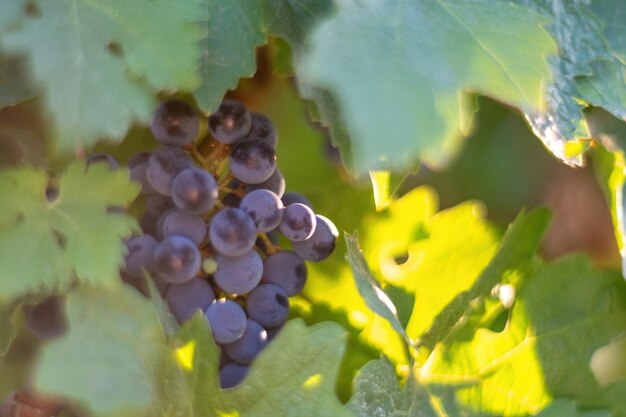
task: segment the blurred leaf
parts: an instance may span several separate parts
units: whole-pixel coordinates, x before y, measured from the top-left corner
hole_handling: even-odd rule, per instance
[[[390,199],[389,192],[391,177],[391,173],[388,171],[370,171],[369,173],[374,195],[375,206],[377,211],[380,211],[385,208],[388,204]]]
[[[578,410],[574,401],[561,399],[556,399],[539,413],[538,412],[537,417],[611,417],[614,415],[606,410],[582,411]]]
[[[544,112],[527,112],[527,117],[535,132],[543,141],[553,154],[571,164],[583,164],[580,154],[568,154],[566,145],[568,141],[590,136],[581,110],[589,104],[602,107],[620,118],[626,117],[626,84],[624,80],[626,45],[624,39],[623,22],[626,15],[626,4],[620,1],[604,0],[589,2],[570,1],[562,2],[555,2],[548,0],[514,0],[519,4],[550,17],[553,21],[547,27],[559,46],[559,55],[551,60],[551,67],[553,83],[547,90],[548,109]]]
[[[16,309],[20,304],[19,302],[12,302],[0,306],[0,357],[5,355],[10,347],[12,342],[16,335],[16,331],[13,322],[13,316]]]
[[[352,235],[345,233],[344,234],[348,249],[347,259],[352,268],[355,281],[360,294],[363,298],[369,308],[375,313],[388,321],[393,328],[404,340],[407,346],[411,346],[412,342],[406,333],[398,317],[396,308],[388,296],[382,289],[378,281],[372,276],[358,244],[358,237],[356,233]]]
[[[165,338],[157,316],[150,302],[130,287],[125,286],[115,293],[96,288],[84,288],[69,294],[67,306],[70,331],[66,335],[47,344],[44,348],[35,376],[35,387],[43,392],[67,397],[86,407],[96,416],[143,416],[156,404],[155,388],[165,354]]]
[[[187,349],[185,355],[191,359],[191,368],[186,371],[188,385],[192,392],[193,415],[198,416],[289,416],[348,416],[334,393],[334,382],[344,349],[342,329],[334,323],[325,323],[307,327],[299,320],[290,320],[279,334],[252,364],[248,375],[240,385],[228,390],[220,390],[218,376],[218,360],[219,350],[212,339],[206,322],[199,313],[190,324],[184,326],[179,336],[181,349]]]
[[[0,108],[9,105],[13,105],[18,103],[35,95],[35,90],[29,78],[25,60],[23,58],[13,57],[4,58],[0,55]]]
[[[164,90],[190,90],[198,86],[197,62],[202,54],[199,43],[202,34],[196,23],[205,19],[200,0],[194,0],[181,3],[164,0],[142,1],[130,3],[124,0],[84,1],[61,0],[56,2],[40,1],[33,5],[38,12],[28,15],[18,27],[4,34],[0,40],[1,47],[8,53],[26,55],[34,78],[44,89],[46,106],[54,122],[54,136],[60,150],[71,152],[82,146],[90,147],[103,137],[115,140],[124,137],[131,123],[135,121],[148,122],[154,107],[154,92]],[[23,5],[22,0],[2,0],[9,3]]]
[[[331,91],[339,103],[350,134],[356,171],[407,168],[419,156],[435,163],[443,163],[456,145],[456,139],[465,128],[471,112],[461,97],[463,90],[478,91],[524,109],[539,109],[541,102],[541,86],[548,76],[547,56],[555,49],[550,37],[540,28],[547,20],[523,8],[504,2],[482,1],[461,2],[442,0],[433,0],[420,3],[399,3],[364,1],[342,3],[338,14],[321,25],[311,37],[311,49],[299,73],[306,83]]]
[[[49,178],[46,172],[29,168],[6,170],[0,173],[0,194],[12,197],[0,205],[0,282],[2,286],[1,299],[9,300],[33,291],[52,290],[56,288],[65,288],[73,281],[74,273],[79,280],[107,285],[116,285],[120,282],[118,269],[123,259],[123,245],[121,240],[130,234],[132,228],[137,227],[135,220],[127,215],[108,211],[110,207],[125,206],[134,199],[138,192],[138,186],[130,182],[126,168],[113,171],[104,163],[91,165],[87,170],[85,162],[77,161],[69,165],[58,181],[58,197],[50,203],[46,196]]]
[[[0,33],[4,32],[8,30],[14,25],[18,23],[23,16],[25,11],[26,6],[26,2],[23,0],[12,0],[10,1],[4,1],[0,2]]]

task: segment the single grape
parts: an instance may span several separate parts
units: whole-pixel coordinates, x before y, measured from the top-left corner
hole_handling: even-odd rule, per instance
[[[211,286],[203,279],[195,278],[184,283],[171,285],[168,291],[166,297],[171,310],[174,315],[180,323],[190,319],[194,315],[196,311],[201,310],[203,313],[215,299],[215,294]]]
[[[146,213],[150,214],[157,218],[170,209],[174,208],[174,203],[170,197],[159,194],[150,194],[145,196]]]
[[[259,189],[266,189],[276,194],[279,198],[283,196],[285,189],[285,180],[283,174],[277,167],[273,174],[267,180],[257,184],[246,184],[245,189],[246,193]]]
[[[108,154],[94,154],[87,157],[86,161],[87,167],[95,163],[100,163],[102,162],[108,164],[109,169],[113,170],[119,168],[119,164],[117,160],[112,156]]]
[[[220,108],[208,118],[208,124],[211,135],[217,140],[225,144],[232,144],[244,138],[250,131],[252,122],[250,113],[243,104],[235,100],[231,100],[227,99],[222,102]]]
[[[288,240],[295,241],[302,241],[311,238],[316,228],[317,219],[314,213],[310,208],[303,204],[299,203],[293,203],[283,209],[283,214],[279,229]]]
[[[231,388],[241,383],[248,373],[249,367],[247,366],[234,363],[228,363],[222,367],[220,371],[220,384],[223,389]]]
[[[331,255],[335,247],[338,231],[330,219],[320,215],[316,215],[316,225],[314,233],[309,239],[302,241],[293,241],[292,244],[293,251],[306,261],[317,262],[322,260]]]
[[[243,198],[240,205],[240,209],[247,213],[251,217],[255,224],[258,232],[267,232],[277,227],[281,222],[283,206],[279,197],[271,191],[264,189],[259,189],[246,194]]]
[[[283,289],[288,296],[292,296],[302,291],[306,282],[308,274],[306,264],[298,255],[291,251],[287,250],[283,250],[270,255],[265,261],[263,267],[263,282],[276,285]]]
[[[209,228],[209,234],[210,240],[216,250],[221,253],[227,256],[239,256],[243,255],[253,248],[256,238],[256,227],[254,222],[247,213],[239,209],[233,208],[224,208],[217,213],[211,220]]]
[[[263,275],[263,262],[259,254],[255,250],[251,250],[244,255],[237,257],[230,257],[218,254],[215,257],[218,267],[214,275],[215,282],[221,289],[230,294],[246,294],[254,289],[260,282]]]
[[[248,319],[247,322],[246,329],[242,337],[233,343],[225,344],[224,348],[228,356],[234,361],[241,364],[250,364],[267,343],[268,336],[265,330],[260,324],[253,320]]]
[[[153,257],[153,266],[156,273],[165,280],[172,283],[181,283],[192,279],[200,269],[201,263],[201,255],[196,245],[192,240],[182,236],[170,236],[157,245]]]
[[[61,296],[49,296],[40,303],[33,305],[23,305],[23,311],[27,327],[32,334],[41,339],[48,340],[60,336],[65,333],[68,327],[67,319],[64,311],[65,305],[65,298]]]
[[[312,209],[313,211],[313,207],[310,201],[303,195],[299,193],[293,192],[287,192],[281,198],[284,206],[286,207],[294,203],[299,203],[304,205]]]
[[[172,183],[177,174],[186,169],[193,166],[193,162],[187,153],[177,148],[161,148],[154,152],[149,159],[146,175],[149,182],[153,189],[159,193],[167,196],[171,195],[171,189]]]
[[[125,263],[124,272],[129,275],[135,277],[144,277],[144,269],[151,272],[153,265],[153,256],[158,243],[156,239],[153,236],[144,234],[145,235],[136,236],[131,238],[126,241],[127,253],[125,257]]]
[[[192,106],[180,100],[173,99],[161,102],[154,113],[151,125],[151,130],[153,135],[157,141],[164,145],[178,147],[184,147],[192,144],[199,131],[200,121],[198,115]]]
[[[173,181],[171,191],[172,199],[178,208],[192,214],[201,214],[209,211],[214,205],[218,197],[218,186],[212,175],[200,168],[188,168],[178,174]]]
[[[282,324],[287,318],[289,310],[289,304],[288,295],[278,286],[271,284],[261,284],[250,293],[247,300],[247,310],[249,317],[266,327],[272,327]]]
[[[203,243],[206,238],[207,230],[206,223],[202,216],[190,214],[178,209],[172,209],[163,215],[163,220],[160,224],[160,234],[164,237],[175,236],[177,235],[186,237],[197,245]]]
[[[224,299],[219,299],[210,304],[205,313],[213,333],[215,342],[221,344],[231,343],[242,337],[246,328],[247,320],[245,312],[238,304],[233,301]]]
[[[148,178],[148,173],[149,162],[144,162],[133,166],[130,170],[130,177],[131,181],[138,183],[141,187],[141,193],[148,195],[156,193],[156,190],[152,186]]]
[[[278,138],[277,130],[273,122],[265,116],[259,113],[251,113],[251,127],[249,132],[243,140],[260,140],[268,144],[274,149],[276,149]]]
[[[230,168],[234,177],[247,184],[256,184],[261,183],[269,179],[276,169],[276,155],[274,150],[267,144],[258,140],[248,140],[235,145],[230,157]]]

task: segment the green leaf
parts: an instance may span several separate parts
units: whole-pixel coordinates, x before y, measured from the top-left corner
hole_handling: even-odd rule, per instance
[[[406,333],[398,317],[397,310],[389,297],[382,289],[378,281],[372,275],[359,247],[357,234],[351,235],[344,233],[348,251],[347,255],[347,259],[352,268],[355,281],[359,292],[365,301],[368,307],[375,313],[389,322],[392,327],[404,340],[407,346],[412,346],[413,343]]]
[[[59,196],[50,203],[46,196],[49,179],[46,172],[29,168],[21,168],[0,172],[0,195],[9,196],[0,207],[0,283],[2,287],[1,300],[9,300],[32,291],[66,288],[76,276],[79,280],[107,285],[116,285],[120,282],[118,269],[123,259],[123,245],[121,240],[137,227],[136,221],[127,215],[107,210],[112,207],[123,207],[130,203],[138,193],[138,186],[130,182],[126,168],[112,171],[103,163],[91,165],[88,170],[84,162],[77,161],[71,164],[58,180]]]
[[[224,390],[219,389],[218,370],[219,350],[213,341],[206,321],[199,313],[192,321],[184,326],[179,336],[179,347],[176,355],[186,375],[194,416],[226,416],[235,415],[243,417],[262,416],[348,416],[334,393],[334,382],[344,349],[343,330],[335,323],[325,323],[307,327],[299,320],[291,320],[252,364],[248,375],[241,384],[232,389]]]
[[[0,55],[0,108],[9,105],[13,105],[18,103],[35,95],[35,89],[30,80],[26,66],[26,62],[23,58],[13,57],[4,58]]]
[[[564,416],[571,417],[610,417],[614,415],[607,410],[582,411],[578,410],[574,401],[560,399],[552,402],[537,415],[537,417],[560,417]]]
[[[202,35],[197,23],[206,18],[198,0],[191,0],[180,3],[166,0],[141,0],[130,3],[124,0],[61,0],[56,2],[40,1],[33,3],[38,12],[27,16],[19,27],[3,35],[0,43],[7,53],[27,55],[33,76],[45,93],[44,103],[54,122],[54,134],[58,147],[63,151],[72,151],[83,146],[88,148],[103,137],[116,140],[124,136],[133,121],[149,121],[154,105],[154,93],[163,90],[191,90],[197,87],[199,82],[197,71],[201,54],[199,41]],[[22,4],[21,0],[5,0],[11,3]]]
[[[524,6],[550,17],[553,21],[547,27],[559,46],[559,55],[551,60],[551,67],[553,84],[548,87],[546,95],[548,105],[545,112],[527,112],[527,117],[535,132],[554,155],[571,164],[581,165],[583,161],[580,154],[568,155],[567,148],[568,141],[589,137],[590,133],[587,128],[582,112],[584,108],[590,104],[604,108],[619,118],[626,118],[626,84],[624,80],[626,45],[623,32],[623,19],[626,14],[626,3],[609,0],[601,0],[590,2],[565,1],[556,3],[548,0],[514,0],[518,4]]]
[[[16,309],[20,304],[19,302],[12,302],[4,305],[0,305],[0,357],[5,355],[10,347],[12,342],[16,335],[16,330],[13,323],[13,316]]]
[[[9,1],[4,1],[0,3],[0,33],[4,32],[9,29],[13,26],[17,24],[21,18],[22,18],[26,8],[26,2],[21,0],[11,0]]]
[[[463,2],[443,0],[407,3],[362,1],[342,3],[338,14],[318,27],[311,37],[311,48],[299,72],[306,82],[333,93],[341,108],[350,134],[356,171],[407,168],[420,156],[434,163],[442,163],[456,145],[456,137],[467,128],[470,112],[462,95],[463,91],[470,90],[481,92],[518,107],[532,109],[540,108],[542,83],[548,78],[547,55],[555,50],[549,35],[539,28],[548,20],[523,8],[504,2],[477,0]]]
[[[422,337],[421,341],[423,345],[431,348],[445,338],[455,324],[457,324],[470,309],[472,302],[478,298],[490,295],[494,287],[501,282],[505,276],[517,270],[532,269],[532,262],[549,222],[550,217],[548,211],[544,209],[536,209],[527,214],[523,212],[519,214],[516,220],[510,225],[499,246],[495,255],[469,290],[460,293],[436,316],[427,332]]]
[[[70,331],[59,339],[52,341],[43,348],[43,353],[36,369],[34,383],[36,388],[44,392],[67,397],[86,407],[96,416],[143,416],[155,406],[156,381],[164,359],[165,347],[165,338],[157,316],[150,302],[130,287],[122,286],[121,291],[109,292],[99,287],[83,288],[70,294],[67,303],[67,311]]]

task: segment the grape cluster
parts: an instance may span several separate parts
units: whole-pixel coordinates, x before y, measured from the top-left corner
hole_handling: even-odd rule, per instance
[[[319,262],[332,254],[338,233],[333,223],[325,217],[315,214],[309,201],[298,193],[285,193],[285,179],[276,166],[277,131],[273,123],[263,115],[250,112],[241,102],[226,99],[217,111],[209,116],[207,125],[211,138],[200,144],[209,151],[201,152],[195,144],[200,134],[202,121],[193,107],[181,100],[168,100],[161,103],[155,112],[151,126],[152,134],[162,146],[154,152],[137,154],[128,162],[132,179],[141,185],[146,208],[141,224],[144,234],[132,237],[126,243],[128,250],[122,276],[128,283],[136,283],[144,277],[144,270],[149,272],[179,322],[187,321],[198,309],[203,310],[222,353],[220,379],[223,388],[235,386],[245,377],[249,365],[286,321],[289,313],[289,298],[302,290],[307,279],[306,261]],[[291,251],[277,246],[281,234],[291,242]]]

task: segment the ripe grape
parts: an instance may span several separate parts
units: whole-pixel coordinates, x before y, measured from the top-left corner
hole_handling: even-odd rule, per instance
[[[188,238],[181,236],[171,236],[157,244],[153,257],[153,266],[156,273],[167,282],[174,283],[179,283],[187,281],[193,278],[200,269],[201,263],[201,256],[196,244]]]
[[[310,201],[306,197],[299,193],[291,192],[286,192],[282,197],[283,205],[286,207],[294,203],[299,203],[304,205],[312,209],[313,211],[313,207]]]
[[[202,169],[196,168],[188,168],[177,175],[174,179],[171,190],[172,198],[177,207],[192,214],[201,214],[207,212],[214,206],[218,196],[218,187],[216,182],[212,175]]]
[[[240,209],[247,213],[251,217],[255,224],[258,232],[267,232],[277,227],[281,223],[283,205],[279,197],[271,191],[263,189],[255,190],[244,196],[240,205]]]
[[[150,195],[157,192],[152,186],[148,178],[147,169],[148,171],[149,163],[150,162],[146,161],[133,166],[130,170],[130,180],[140,184],[142,193]]]
[[[283,175],[281,171],[277,167],[273,174],[267,180],[257,184],[245,184],[245,191],[248,193],[255,190],[260,189],[266,189],[275,193],[279,198],[283,196],[285,189],[285,180]]]
[[[208,124],[211,135],[217,140],[225,144],[232,144],[244,138],[250,131],[252,122],[250,113],[243,104],[235,100],[227,100],[223,101],[219,109],[208,118]]]
[[[199,246],[205,240],[207,232],[206,224],[204,220],[201,216],[188,213],[178,209],[172,209],[163,214],[163,220],[160,219],[159,228],[159,235],[163,237],[176,236],[176,235],[186,237]]]
[[[283,212],[282,220],[279,227],[284,236],[293,241],[302,241],[310,238],[313,234],[317,223],[315,214],[310,208],[303,204],[299,203],[293,203],[286,207]]]
[[[253,320],[248,319],[247,322],[246,329],[242,337],[235,342],[224,345],[224,349],[229,357],[234,361],[240,364],[250,364],[267,343],[268,336],[265,330],[260,324]]]
[[[243,140],[259,140],[268,144],[274,149],[276,149],[278,138],[278,134],[274,123],[267,117],[259,113],[251,113],[251,127],[249,132]]]
[[[274,150],[267,144],[258,140],[250,140],[239,143],[235,146],[231,153],[230,160],[230,168],[234,177],[243,182],[249,184],[256,184],[261,183],[269,179],[276,169],[276,155]]]
[[[288,295],[278,286],[271,284],[261,284],[250,293],[247,300],[247,311],[250,318],[267,327],[272,327],[282,324],[287,318],[289,310],[289,304]]]
[[[157,141],[166,146],[184,147],[192,144],[199,130],[199,118],[193,107],[183,101],[174,99],[162,102],[157,108],[153,116],[151,126],[151,130],[153,135]]]
[[[151,272],[153,264],[153,255],[158,242],[152,235],[145,235],[136,236],[131,238],[126,241],[126,246],[128,251],[125,260],[124,272],[129,275],[135,277],[144,277],[144,269]]]
[[[221,253],[227,256],[241,256],[253,248],[256,238],[256,227],[254,221],[242,210],[234,208],[224,208],[217,213],[212,219],[209,228],[209,232],[210,240],[216,250]]]
[[[333,251],[335,247],[338,232],[334,224],[327,218],[318,214],[316,217],[316,225],[314,233],[309,239],[301,241],[293,241],[292,244],[293,251],[297,253],[302,258],[307,261],[316,262],[320,261],[328,257]]]
[[[239,384],[246,376],[250,367],[234,363],[228,363],[224,365],[220,371],[220,384],[223,389],[231,388]]]
[[[263,282],[276,285],[283,289],[288,296],[292,296],[298,293],[303,289],[307,279],[307,268],[305,263],[298,255],[291,251],[283,250],[270,255],[265,261],[263,267]]]
[[[259,254],[256,251],[252,250],[241,256],[237,257],[230,257],[218,254],[215,258],[218,266],[217,270],[214,274],[214,278],[216,283],[221,289],[230,294],[246,294],[254,289],[260,282],[263,275],[263,262]]]
[[[170,209],[174,207],[174,203],[169,197],[159,194],[150,194],[145,197],[146,212],[158,218],[164,213]]]
[[[37,337],[45,340],[54,338],[62,335],[67,330],[68,324],[64,309],[65,305],[65,298],[61,296],[49,296],[40,303],[33,305],[23,305],[23,311],[27,326],[30,332]]]
[[[193,162],[187,153],[177,148],[161,148],[153,153],[149,160],[146,173],[148,181],[152,188],[157,192],[164,195],[170,196],[172,183],[177,174],[185,169],[193,166]]]
[[[191,280],[180,284],[171,285],[167,292],[166,298],[172,312],[179,322],[183,322],[191,318],[197,310],[204,312],[215,299],[215,294],[211,286],[204,280],[197,278]]]
[[[213,333],[214,341],[221,344],[231,343],[242,337],[246,328],[247,320],[245,312],[238,304],[233,301],[224,299],[220,299],[210,304],[205,313]]]

